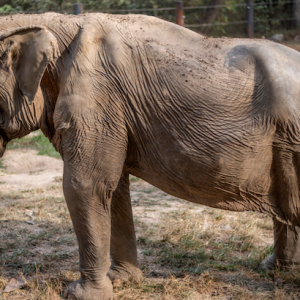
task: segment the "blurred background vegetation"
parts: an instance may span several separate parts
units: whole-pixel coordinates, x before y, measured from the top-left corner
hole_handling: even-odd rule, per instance
[[[92,11],[118,13],[139,13],[156,16],[174,23],[175,19],[175,1],[171,0],[84,0],[80,1],[76,0],[0,0],[0,14],[7,14],[21,12],[35,12],[40,13],[50,11],[69,13],[73,13],[73,5],[78,2],[82,3],[84,7],[84,11]],[[185,25],[191,29],[212,36],[246,36],[246,0],[184,0],[185,13]],[[299,6],[300,0],[254,0],[254,16],[255,24],[254,29],[256,37],[266,36],[266,37],[278,32],[293,32],[297,27],[295,20],[295,12]],[[213,26],[202,26],[203,22],[205,24],[213,24]]]

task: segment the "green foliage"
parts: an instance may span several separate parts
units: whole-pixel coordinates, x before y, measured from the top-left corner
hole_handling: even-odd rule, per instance
[[[16,139],[9,142],[7,146],[7,149],[30,148],[33,149],[40,151],[37,153],[40,155],[44,155],[57,158],[60,158],[60,154],[55,150],[53,146],[49,141],[43,134],[41,131],[38,131],[36,135],[30,137],[26,136],[20,139]]]
[[[72,12],[73,6],[73,4],[78,2],[80,1],[72,0],[67,1],[61,0],[35,0],[31,1],[25,0],[0,0],[0,12],[14,12],[12,13],[20,12],[39,12],[56,11],[60,11],[62,12],[67,11]]]
[[[11,8],[13,7],[7,4],[3,5],[5,6],[0,7],[0,13],[5,13],[10,12],[14,10],[15,9]]]
[[[292,28],[294,24],[292,20],[286,20],[286,19],[291,19],[293,16],[293,4],[292,4],[285,0],[279,0],[274,3],[271,1],[266,1],[262,2],[262,4],[255,6],[255,10],[254,13],[256,22],[255,25],[255,31],[261,34],[270,35],[276,31],[282,31],[282,29],[287,29]],[[280,21],[280,19],[285,19],[284,21]],[[256,0],[257,3],[261,1]]]

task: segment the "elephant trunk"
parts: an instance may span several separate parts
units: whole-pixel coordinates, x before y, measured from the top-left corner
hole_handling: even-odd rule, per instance
[[[6,145],[8,141],[7,140],[1,132],[0,135],[0,158],[2,158],[4,154],[6,149]]]

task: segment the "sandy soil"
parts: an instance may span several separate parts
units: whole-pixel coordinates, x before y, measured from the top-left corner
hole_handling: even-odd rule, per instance
[[[1,188],[2,191],[11,191],[24,190],[38,188],[44,188],[52,184],[57,184],[57,178],[61,177],[63,172],[63,164],[62,160],[45,156],[38,156],[36,150],[24,149],[17,149],[13,150],[7,150],[3,158],[3,167],[0,172],[0,182],[2,183]]]

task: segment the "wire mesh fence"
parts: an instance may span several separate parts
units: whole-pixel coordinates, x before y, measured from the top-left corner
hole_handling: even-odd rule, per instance
[[[246,0],[185,0],[184,3],[184,26],[190,29],[212,36],[246,36],[246,30],[247,24],[246,15],[247,5]],[[274,33],[295,30],[297,29],[299,17],[297,12],[300,0],[276,0],[278,1],[269,0],[263,1],[257,0],[253,2],[254,20],[254,34],[259,37],[272,35]],[[143,14],[158,17],[171,22],[175,22],[176,9],[174,1],[168,0],[155,1],[151,0],[122,1],[106,0],[99,1],[89,1],[83,2],[84,12],[98,12],[118,14]],[[47,11],[53,11],[70,14],[74,13],[73,7],[74,3],[61,1],[64,4],[50,7],[49,5],[39,6],[37,10],[23,10],[17,9],[9,11],[1,10],[1,0],[0,1],[0,15],[10,14],[19,12],[26,13],[41,13]],[[213,19],[206,17],[213,11],[215,15]],[[55,1],[49,1],[46,3],[55,3]],[[44,1],[35,1],[40,4]]]

